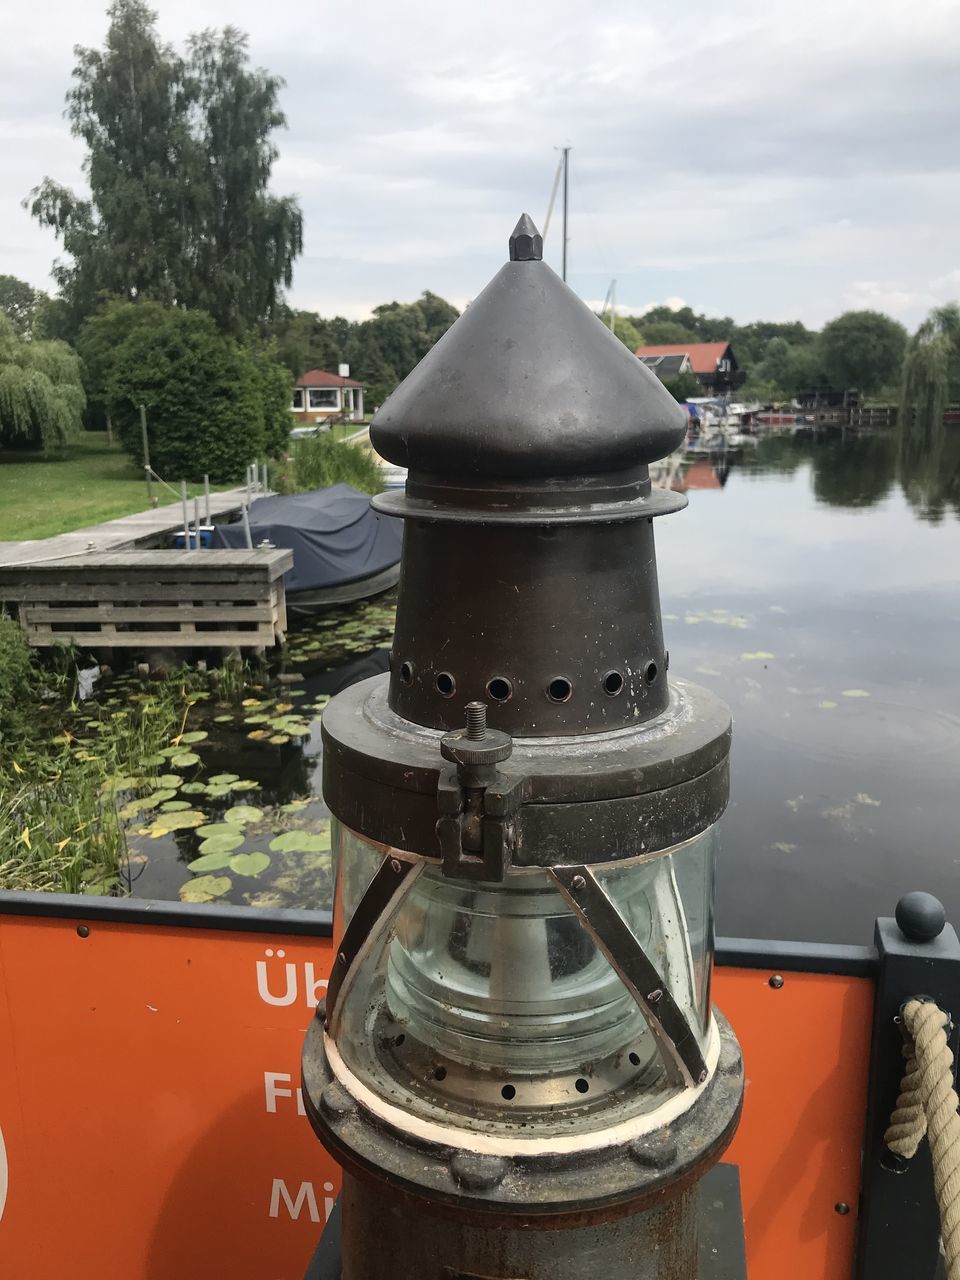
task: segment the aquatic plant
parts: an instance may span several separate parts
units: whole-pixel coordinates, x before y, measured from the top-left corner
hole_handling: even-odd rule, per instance
[[[155,792],[160,770],[171,767],[170,742],[181,744],[193,695],[184,682],[168,681],[152,687],[127,706],[112,710],[99,708],[67,730],[57,723],[54,711],[38,714],[35,692],[24,708],[31,722],[6,741],[0,765],[0,888],[52,890],[61,892],[108,893],[119,881],[119,865],[127,850],[120,808],[124,799],[140,791]],[[10,704],[0,692],[0,713],[10,715]]]
[[[287,459],[275,466],[271,485],[280,492],[293,493],[344,483],[371,494],[380,492],[384,486],[378,461],[369,449],[336,439],[331,432],[292,441]]]

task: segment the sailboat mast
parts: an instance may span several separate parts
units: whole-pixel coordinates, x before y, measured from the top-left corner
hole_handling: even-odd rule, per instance
[[[563,161],[563,192],[562,196],[563,202],[562,257],[562,278],[565,283],[567,279],[568,233],[568,204],[569,182],[569,158],[570,146],[566,146],[562,149]]]

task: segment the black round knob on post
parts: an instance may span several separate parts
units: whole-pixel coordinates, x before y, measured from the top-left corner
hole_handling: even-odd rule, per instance
[[[922,943],[931,941],[940,935],[946,923],[946,915],[944,905],[934,896],[926,892],[916,891],[908,893],[901,898],[896,907],[895,916],[898,925],[904,937],[913,942]]]

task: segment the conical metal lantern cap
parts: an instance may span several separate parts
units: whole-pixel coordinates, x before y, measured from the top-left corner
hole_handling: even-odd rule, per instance
[[[525,213],[510,238],[510,259],[381,408],[371,424],[371,439],[377,451],[389,461],[430,477],[523,482],[606,475],[634,470],[669,453],[681,442],[686,426],[685,413],[657,379],[541,259],[542,237]]]

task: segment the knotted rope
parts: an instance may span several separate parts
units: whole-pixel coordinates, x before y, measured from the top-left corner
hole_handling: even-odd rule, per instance
[[[954,1062],[947,1038],[948,1016],[933,1003],[914,999],[907,1003],[901,1014],[906,1037],[903,1052],[906,1064],[899,1095],[884,1139],[889,1150],[909,1160],[914,1156],[924,1136],[928,1137],[932,1158],[935,1192],[939,1210],[947,1280],[960,1280],[960,1101],[954,1087]]]

